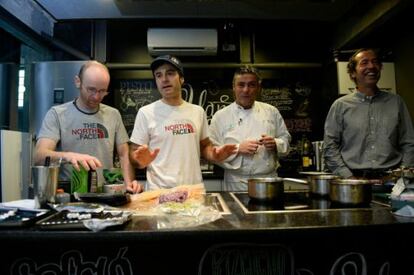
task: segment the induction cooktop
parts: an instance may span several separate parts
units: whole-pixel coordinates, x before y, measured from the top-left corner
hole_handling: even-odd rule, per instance
[[[272,202],[264,202],[251,199],[250,198],[247,192],[231,192],[229,193],[246,214],[265,213],[277,213],[296,212],[300,212],[337,211],[342,209],[353,210],[368,209],[382,207],[389,207],[388,203],[372,200],[370,204],[348,205],[340,204],[330,201],[329,197],[324,197],[312,195],[308,192],[286,191],[284,193],[284,198],[280,200]]]

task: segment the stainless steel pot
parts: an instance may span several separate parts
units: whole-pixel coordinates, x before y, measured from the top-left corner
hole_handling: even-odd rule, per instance
[[[284,189],[284,183],[282,178],[276,177],[271,178],[252,178],[247,180],[248,188],[248,194],[250,198],[255,200],[262,201],[283,201]]]
[[[321,196],[329,196],[330,188],[330,182],[340,177],[333,175],[314,175],[312,176],[308,176],[309,190],[312,193]]]
[[[307,180],[291,178],[284,178],[286,181],[299,183],[308,185],[308,189],[310,193],[319,196],[324,197],[328,197],[329,195],[330,183],[332,180],[339,179],[339,177],[331,174],[321,174],[319,175],[308,175]]]
[[[331,201],[342,204],[350,204],[354,205],[365,204],[369,204],[372,199],[372,184],[369,180],[351,179],[336,179],[331,181],[330,188],[330,193],[329,191]]]

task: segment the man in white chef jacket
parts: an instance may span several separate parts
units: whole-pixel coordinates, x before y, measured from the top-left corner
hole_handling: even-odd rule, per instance
[[[238,152],[225,160],[227,161],[217,164],[224,168],[224,190],[229,191],[247,191],[247,186],[246,182],[248,178],[256,177],[273,177],[277,176],[277,169],[279,166],[278,155],[287,154],[289,150],[289,145],[291,138],[283,119],[277,108],[269,104],[257,101],[256,98],[261,89],[261,78],[257,70],[250,66],[244,66],[236,70],[233,79],[233,90],[235,98],[235,102],[224,108],[216,112],[211,121],[210,128],[210,138],[215,145],[220,145],[228,143],[234,143],[238,144]]]

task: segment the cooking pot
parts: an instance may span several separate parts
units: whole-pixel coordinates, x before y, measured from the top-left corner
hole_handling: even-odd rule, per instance
[[[331,174],[319,174],[317,175],[308,175],[307,180],[298,179],[292,178],[284,178],[284,180],[305,184],[308,184],[309,188],[309,192],[314,195],[324,197],[324,196],[329,197],[330,182],[335,179],[339,179],[339,177]]]
[[[283,178],[275,177],[271,177],[267,178],[251,178],[247,180],[248,188],[248,194],[251,199],[259,201],[272,201],[279,202],[283,201],[284,191],[284,185]]]
[[[335,179],[331,181],[329,194],[332,202],[343,204],[359,205],[364,204],[369,204],[372,199],[372,184],[369,180],[353,179]]]
[[[320,196],[329,196],[330,186],[331,181],[336,180],[334,179],[339,179],[339,177],[334,175],[315,175],[313,176],[308,176],[309,190],[310,193]]]

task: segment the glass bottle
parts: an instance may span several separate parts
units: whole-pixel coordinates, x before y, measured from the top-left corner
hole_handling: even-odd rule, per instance
[[[305,171],[310,171],[312,168],[312,155],[311,153],[312,147],[310,142],[305,135],[303,135],[302,140],[302,170]]]

